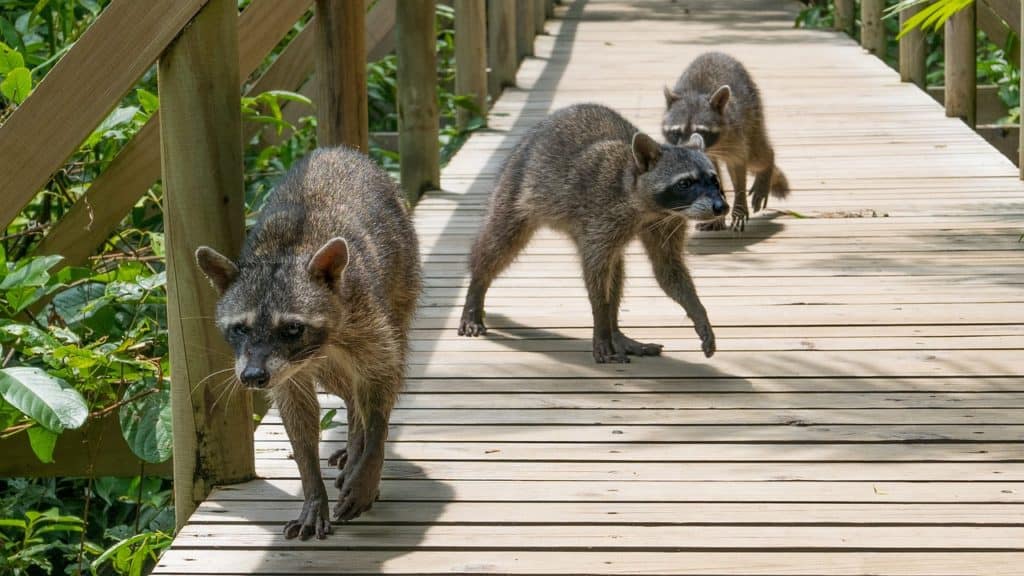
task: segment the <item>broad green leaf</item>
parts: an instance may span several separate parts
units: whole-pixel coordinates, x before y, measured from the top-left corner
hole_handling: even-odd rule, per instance
[[[138,278],[138,285],[144,289],[150,291],[156,288],[166,285],[166,271],[161,271],[161,272],[151,276]]]
[[[159,105],[159,101],[158,96],[142,88],[137,88],[136,94],[142,108],[147,114],[151,114],[157,110]]]
[[[50,278],[48,270],[61,261],[64,257],[55,255],[32,258],[9,273],[6,276],[0,284],[0,290],[6,290],[17,287],[28,286],[36,287],[45,285]]]
[[[132,120],[138,112],[139,108],[134,106],[118,107],[97,127],[94,133],[103,133],[117,126],[128,122]]]
[[[170,458],[172,453],[172,439],[170,397],[170,391],[165,382],[156,382],[150,379],[145,379],[130,386],[123,395],[125,400],[134,397],[151,387],[158,386],[158,391],[122,406],[119,410],[119,417],[123,436],[130,448],[142,460],[152,463],[160,463]]]
[[[32,367],[13,367],[0,370],[0,395],[10,404],[46,428],[54,432],[78,428],[87,420],[89,409],[82,396],[65,382],[40,369]]]
[[[335,427],[339,425],[333,421],[333,419],[337,413],[337,409],[331,409],[326,412],[323,415],[320,422],[320,429],[321,431],[329,429]]]
[[[53,299],[53,308],[66,324],[71,325],[81,322],[95,315],[97,311],[108,305],[110,301],[106,296],[106,288],[103,284],[91,283],[80,284],[62,292]]]
[[[0,75],[5,75],[12,70],[24,67],[24,59],[20,53],[8,47],[4,44],[0,43]]]
[[[7,99],[16,104],[21,104],[27,99],[31,91],[32,85],[31,73],[28,68],[22,66],[9,71],[4,79],[0,84],[0,93]]]
[[[53,452],[59,435],[55,432],[41,427],[32,427],[27,430],[31,448],[39,460],[44,463],[53,463]],[[36,531],[37,534],[42,531]]]
[[[156,256],[163,258],[166,254],[165,249],[165,234],[158,232],[147,232],[150,240],[150,246]]]

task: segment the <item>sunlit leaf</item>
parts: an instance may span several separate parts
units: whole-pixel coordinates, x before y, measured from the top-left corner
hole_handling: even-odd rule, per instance
[[[173,444],[171,424],[170,389],[166,382],[156,382],[150,379],[145,379],[132,385],[124,393],[124,400],[132,398],[151,388],[156,387],[157,391],[134,401],[123,405],[118,412],[123,436],[129,446],[138,457],[146,462],[157,463],[165,461],[171,457]]]
[[[65,382],[40,369],[32,367],[11,367],[0,370],[0,395],[10,404],[46,428],[54,432],[78,428],[86,421],[89,412],[88,407],[80,393],[72,388]]]
[[[31,448],[39,460],[44,463],[53,463],[53,453],[59,434],[55,432],[42,427],[31,427],[27,432]]]

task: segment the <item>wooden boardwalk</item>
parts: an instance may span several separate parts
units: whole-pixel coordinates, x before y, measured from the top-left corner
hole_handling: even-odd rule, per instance
[[[561,8],[518,75],[519,89],[507,90],[493,110],[491,130],[475,135],[444,171],[444,192],[430,194],[416,210],[427,283],[407,390],[394,416],[381,499],[374,510],[321,542],[284,541],[280,528],[299,511],[299,481],[283,429],[272,412],[257,432],[258,481],[214,491],[157,567],[157,574],[513,573],[1007,575],[1024,575],[1024,250],[1024,188],[1013,165],[913,85],[900,84],[896,73],[837,33],[792,29],[797,3],[784,0],[577,1]],[[467,281],[464,261],[500,164],[523,130],[553,110],[581,100],[607,103],[656,136],[664,100],[661,91],[698,52],[724,49],[745,61],[762,88],[778,159],[795,190],[790,199],[753,218],[745,235],[693,233],[688,261],[718,337],[718,354],[706,361],[685,314],[659,291],[640,247],[632,249],[622,321],[638,339],[664,342],[667,354],[622,365],[594,365],[589,351],[590,313],[572,247],[555,233],[542,233],[489,293],[489,337],[472,340],[456,337],[455,328]],[[330,455],[345,434],[339,428],[326,433],[320,452]]]

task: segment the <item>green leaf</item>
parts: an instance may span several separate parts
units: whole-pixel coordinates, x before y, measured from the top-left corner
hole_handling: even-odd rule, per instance
[[[7,73],[6,77],[0,84],[0,92],[8,100],[16,104],[21,104],[27,99],[31,91],[32,85],[31,73],[28,68],[22,66],[11,70]]]
[[[57,255],[38,257],[28,260],[6,276],[0,284],[0,290],[7,290],[13,288],[26,286],[37,287],[45,285],[50,278],[48,270],[61,261],[64,257]]]
[[[159,106],[159,100],[158,96],[142,88],[137,88],[136,93],[137,97],[142,108],[147,114],[151,114],[157,110]]]
[[[154,386],[158,387],[158,391],[126,404],[119,409],[119,417],[124,438],[134,453],[142,460],[152,463],[164,462],[172,456],[172,438],[170,397],[170,391],[165,382],[156,382],[150,379],[145,379],[132,385],[124,393],[125,400],[133,397]]]
[[[40,369],[32,367],[13,367],[0,370],[0,395],[10,404],[46,428],[54,432],[78,428],[87,420],[89,409],[82,396],[65,382]]]
[[[40,427],[32,427],[27,430],[31,448],[39,460],[44,463],[49,463],[53,462],[53,453],[59,433]]]
[[[97,127],[94,133],[103,133],[117,126],[128,122],[132,120],[138,112],[139,108],[134,106],[118,107]]]
[[[0,43],[0,74],[8,74],[11,70],[24,67],[24,58],[20,53],[8,47],[4,44]]]
[[[151,276],[137,278],[137,284],[145,290],[150,291],[166,285],[166,271],[161,271],[161,272]]]
[[[299,93],[281,90],[272,90],[261,93],[268,95],[273,96],[275,99],[301,103],[309,106],[313,106],[313,102],[305,96]]]
[[[326,412],[323,415],[320,422],[320,429],[321,431],[336,427],[340,425],[336,423],[333,420],[333,419],[337,413],[337,409],[331,409]]]
[[[71,325],[81,322],[91,317],[111,302],[105,295],[106,291],[105,285],[98,283],[87,283],[75,286],[58,294],[53,301],[54,310],[66,324]]]

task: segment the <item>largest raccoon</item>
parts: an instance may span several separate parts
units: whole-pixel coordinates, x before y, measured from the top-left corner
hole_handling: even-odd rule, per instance
[[[661,345],[639,343],[619,330],[618,315],[624,280],[624,250],[629,241],[639,236],[651,260],[658,283],[667,294],[683,306],[702,342],[702,349],[708,358],[716,351],[713,331],[682,257],[688,220],[710,220],[725,214],[729,210],[710,160],[704,155],[702,137],[694,135],[686,146],[660,145],[612,110],[596,104],[579,104],[557,111],[536,125],[515,147],[502,171],[490,201],[488,214],[473,246],[470,261],[471,280],[458,332],[469,337],[484,334],[484,298],[493,279],[511,263],[540,225],[566,232],[577,243],[593,315],[593,356],[596,362],[629,362],[628,355],[660,355]]]
[[[755,213],[767,205],[768,193],[780,199],[788,195],[789,187],[786,177],[775,164],[774,152],[768,138],[759,90],[744,66],[732,56],[718,52],[708,52],[697,57],[685,70],[672,89],[665,88],[666,111],[663,117],[662,129],[667,142],[685,143],[692,134],[700,134],[706,143],[708,156],[726,164],[734,189],[731,228],[742,232],[749,215],[746,187],[747,170],[755,174],[754,182],[750,192]],[[701,225],[702,230],[724,229],[724,218]]]
[[[349,521],[371,507],[378,493],[389,417],[403,382],[408,334],[420,287],[420,268],[417,239],[396,183],[365,155],[347,148],[315,149],[287,173],[273,191],[249,235],[237,263],[205,246],[195,252],[198,265],[220,293],[215,322],[235,352],[235,373],[245,387],[268,390],[279,410],[303,481],[304,504],[298,518],[284,525],[285,538],[324,538],[331,530],[331,520]],[[342,470],[335,482],[341,495],[332,515],[328,515],[328,499],[321,474],[318,448],[320,417],[316,385],[344,399],[348,417],[348,443],[329,459]]]

